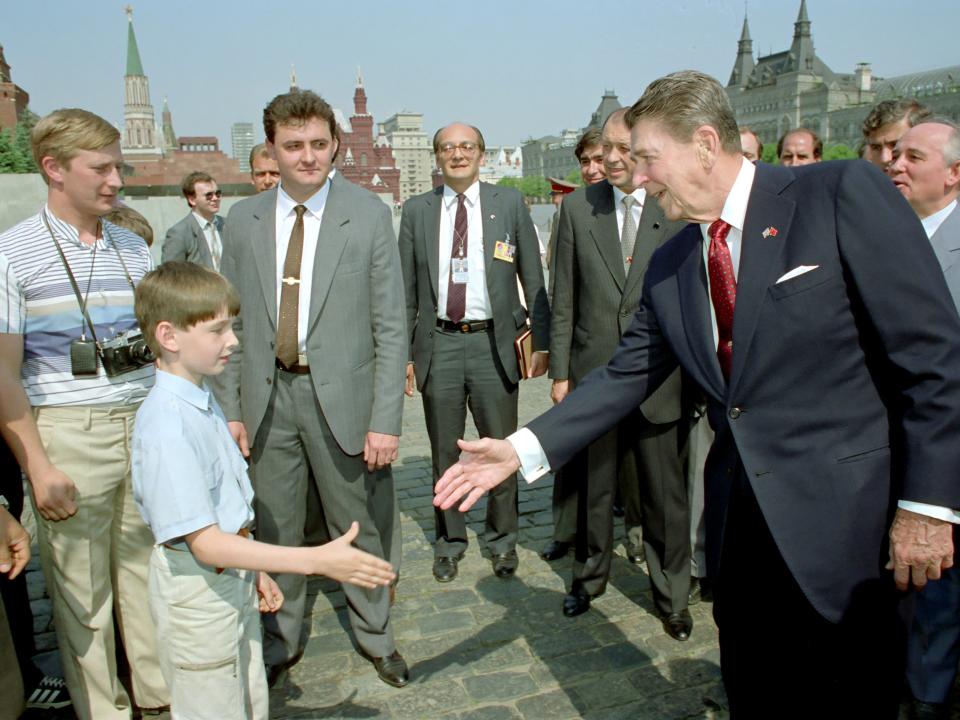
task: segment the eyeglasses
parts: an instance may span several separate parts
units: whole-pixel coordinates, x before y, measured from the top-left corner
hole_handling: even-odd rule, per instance
[[[220,198],[222,195],[222,190],[219,189],[217,190],[205,193],[204,197],[207,201],[211,201],[215,198]]]
[[[439,146],[439,153],[446,156],[452,155],[458,148],[463,155],[473,155],[478,149],[478,145],[473,142],[462,142],[458,144],[452,143],[445,143]]]

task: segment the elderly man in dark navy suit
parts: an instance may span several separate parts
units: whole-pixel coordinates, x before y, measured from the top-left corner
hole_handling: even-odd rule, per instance
[[[437,504],[448,507],[464,496],[463,510],[506,474],[522,468],[528,482],[548,467],[557,467],[632,410],[680,364],[705,393],[716,438],[706,468],[708,570],[716,582],[714,614],[720,630],[721,667],[733,717],[897,717],[905,638],[896,614],[896,586],[924,585],[953,563],[952,524],[936,517],[945,508],[960,508],[960,321],[921,225],[892,184],[874,167],[860,161],[825,163],[803,168],[755,166],[742,158],[736,122],[722,85],[704,74],[686,70],[653,82],[628,114],[637,180],[670,217],[692,222],[657,251],[649,265],[640,309],[609,364],[591,373],[565,401],[504,441],[460,442],[467,455],[438,482]]]

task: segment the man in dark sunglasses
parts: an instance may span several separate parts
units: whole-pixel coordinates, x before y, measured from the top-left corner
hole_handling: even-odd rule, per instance
[[[220,207],[222,193],[213,177],[206,173],[197,171],[186,175],[181,184],[181,189],[191,211],[180,221],[168,230],[161,249],[161,261],[165,262],[177,260],[193,262],[219,272],[221,255],[223,250],[221,235],[224,219],[217,213]]]

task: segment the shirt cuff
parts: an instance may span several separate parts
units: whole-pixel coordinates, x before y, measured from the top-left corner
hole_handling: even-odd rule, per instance
[[[520,461],[521,466],[519,471],[528,484],[532,483],[546,474],[550,472],[549,462],[539,441],[529,428],[523,427],[506,438],[513,447]]]
[[[898,507],[905,510],[924,515],[956,524],[960,524],[960,513],[950,508],[911,501],[901,500],[898,503]]]

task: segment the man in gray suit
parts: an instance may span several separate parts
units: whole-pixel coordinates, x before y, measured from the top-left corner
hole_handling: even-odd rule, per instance
[[[436,132],[433,142],[437,163],[443,173],[444,185],[405,202],[399,234],[410,344],[406,392],[412,396],[414,379],[421,392],[431,445],[434,481],[458,459],[457,439],[463,435],[468,404],[480,434],[503,438],[515,431],[517,425],[519,368],[513,341],[527,326],[528,311],[520,304],[517,280],[521,283],[532,323],[534,376],[546,372],[549,341],[549,312],[536,234],[522,197],[516,190],[482,183],[478,181],[485,145],[479,129],[456,122]],[[511,577],[519,564],[515,548],[518,534],[517,482],[515,475],[489,496],[484,537],[497,577]],[[457,510],[435,511],[436,535],[433,574],[440,583],[453,580],[467,544],[465,519]]]
[[[960,173],[960,129],[953,121],[934,119],[922,121],[904,133],[895,146],[892,162],[886,168],[894,183],[920,218],[943,272],[954,302],[960,310]],[[929,583],[913,596],[913,612],[908,637],[907,678],[913,698],[912,718],[947,718],[949,713],[948,702],[955,680],[960,659],[960,571],[954,567],[942,572],[939,582]],[[952,521],[954,548],[960,540],[960,512],[955,508],[939,518]]]
[[[639,558],[641,531],[655,602],[668,633],[680,641],[688,638],[693,623],[686,606],[690,580],[689,514],[684,473],[685,433],[681,423],[681,381],[679,369],[651,397],[624,422],[582,451],[572,463],[585,478],[578,492],[576,551],[571,589],[563,604],[564,615],[575,616],[589,609],[591,599],[603,593],[609,576],[613,542],[612,504],[619,480],[624,505],[629,555]],[[634,161],[630,157],[630,132],[624,121],[625,108],[610,114],[601,132],[606,181],[583,188],[566,197],[560,211],[550,353],[550,375],[553,379],[552,397],[558,404],[589,371],[608,362],[638,308],[646,269],[654,250],[685,226],[681,221],[667,221],[660,207],[633,184]]]
[[[181,189],[191,211],[181,220],[168,230],[161,249],[161,262],[184,261],[192,262],[219,272],[221,268],[221,259],[223,252],[222,236],[224,219],[217,213],[220,207],[222,193],[213,177],[206,173],[197,171],[186,175],[181,184]]]
[[[302,545],[309,473],[314,476],[331,538],[344,534],[354,519],[361,523],[356,546],[398,565],[400,554],[400,528],[390,464],[396,459],[401,425],[406,338],[400,265],[388,207],[371,193],[329,173],[338,147],[336,121],[331,107],[312,91],[297,91],[275,97],[263,112],[268,147],[280,166],[281,185],[236,204],[227,218],[223,273],[240,291],[242,309],[235,328],[242,345],[224,372],[219,396],[232,433],[251,463],[258,538],[286,546]],[[372,660],[382,681],[400,687],[410,679],[406,663],[396,650],[389,614],[389,590],[344,587],[350,619],[360,650]],[[281,575],[276,578],[286,598],[278,615],[264,615],[264,659],[273,685],[302,654],[305,581],[301,576]]]

